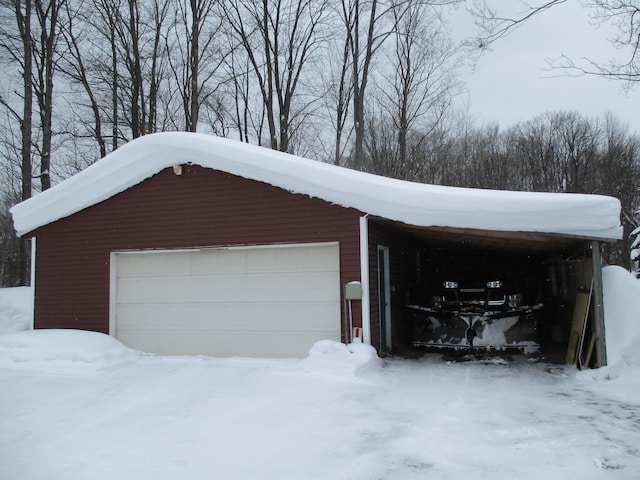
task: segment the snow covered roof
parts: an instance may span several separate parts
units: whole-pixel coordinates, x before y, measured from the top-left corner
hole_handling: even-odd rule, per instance
[[[384,218],[422,227],[436,226],[518,232],[548,233],[602,239],[620,239],[623,233],[619,218],[621,206],[617,198],[595,195],[539,193],[458,188],[406,182],[356,171],[228,139],[208,135],[180,132],[147,135],[130,142],[84,170],[50,189],[14,206],[11,210],[18,235],[22,235],[105,200],[141,182],[169,166],[190,163],[273,185],[294,193],[303,194]]]

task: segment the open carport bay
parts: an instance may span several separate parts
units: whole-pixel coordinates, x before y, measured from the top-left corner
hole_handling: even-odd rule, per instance
[[[387,223],[378,223],[377,240],[390,246],[390,290],[393,351],[407,353],[417,347],[465,351],[470,341],[466,336],[469,325],[462,320],[482,316],[488,326],[483,339],[480,326],[472,344],[481,351],[504,351],[539,354],[551,361],[565,362],[576,307],[586,309],[582,314],[589,317],[585,327],[586,351],[593,332],[593,309],[579,300],[589,297],[592,286],[593,271],[591,254],[594,242],[590,240],[549,235],[438,228],[420,229]],[[474,302],[473,313],[466,317],[459,312],[464,301]],[[501,285],[496,291],[487,288],[488,282]],[[458,289],[444,289],[445,282],[456,285]],[[595,362],[593,351],[586,364]],[[514,308],[506,308],[511,300]],[[487,311],[490,315],[478,314]],[[500,301],[505,303],[503,310]]]

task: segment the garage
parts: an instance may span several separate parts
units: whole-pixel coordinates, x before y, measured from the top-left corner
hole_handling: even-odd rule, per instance
[[[357,336],[383,353],[402,353],[415,347],[492,348],[565,353],[580,321],[578,345],[585,344],[584,365],[606,364],[600,246],[621,239],[620,202],[615,198],[596,195],[480,190],[411,183],[380,177],[239,142],[200,134],[170,132],[137,138],[70,179],[11,208],[17,233],[35,240],[32,261],[35,290],[34,328],[77,328],[109,333],[134,348],[157,353],[259,356],[305,356],[315,340],[327,338],[350,343]],[[346,285],[359,285],[356,295],[346,295]]]
[[[271,246],[249,246],[170,251],[121,252],[112,254],[112,330],[120,341],[133,348],[159,354],[203,354],[217,356],[292,357],[305,356],[315,341],[327,338],[340,341],[340,290],[339,247],[337,243],[295,244]]]

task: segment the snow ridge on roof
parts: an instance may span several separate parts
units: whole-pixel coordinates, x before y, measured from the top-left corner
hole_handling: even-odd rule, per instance
[[[418,226],[434,226],[558,234],[603,239],[619,239],[623,236],[620,224],[620,203],[616,198],[598,195],[500,191],[439,186],[402,181],[356,171],[228,139],[207,135],[182,132],[168,132],[144,136],[130,142],[84,170],[50,189],[14,206],[11,210],[18,235],[22,235],[105,200],[174,165],[190,163],[273,185],[298,194],[303,194],[373,215]]]

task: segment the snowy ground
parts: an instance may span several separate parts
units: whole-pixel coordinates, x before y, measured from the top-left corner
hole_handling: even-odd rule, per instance
[[[605,298],[610,366],[600,370],[579,372],[573,368],[543,364],[521,359],[509,362],[499,359],[451,364],[434,355],[420,360],[378,359],[368,346],[320,342],[303,360],[226,359],[152,356],[129,350],[110,337],[89,332],[55,331],[22,332],[0,335],[0,478],[5,479],[323,479],[538,479],[542,478],[637,479],[640,463],[640,283],[618,268],[605,270]],[[0,294],[0,321],[13,303]]]

